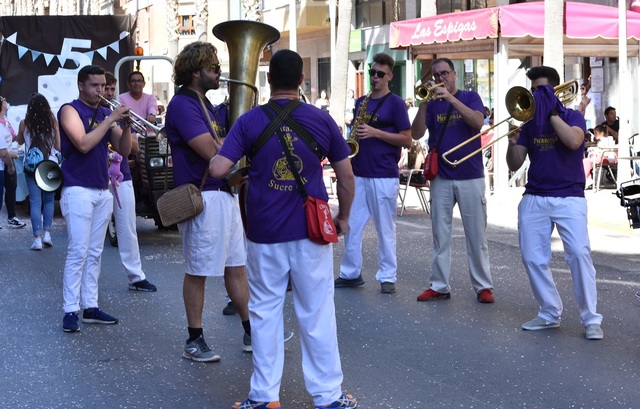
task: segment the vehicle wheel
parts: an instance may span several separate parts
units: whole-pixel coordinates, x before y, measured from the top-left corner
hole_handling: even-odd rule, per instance
[[[114,215],[111,215],[111,217],[109,223],[108,222],[107,236],[109,240],[111,245],[114,247],[118,247],[118,242],[116,230],[116,224]]]

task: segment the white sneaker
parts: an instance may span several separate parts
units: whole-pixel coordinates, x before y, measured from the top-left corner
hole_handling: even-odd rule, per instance
[[[42,243],[44,246],[45,247],[53,247],[53,245],[50,233],[49,231],[45,231],[43,236],[42,239]]]
[[[586,326],[586,331],[585,335],[586,339],[591,340],[600,340],[604,338],[603,330],[602,330],[600,325],[598,324],[591,324]]]
[[[540,317],[536,317],[529,321],[522,324],[522,329],[531,331],[557,328],[561,325],[556,322],[551,322],[544,319]]]
[[[40,237],[36,237],[31,247],[31,250],[38,251],[42,250],[42,238]]]

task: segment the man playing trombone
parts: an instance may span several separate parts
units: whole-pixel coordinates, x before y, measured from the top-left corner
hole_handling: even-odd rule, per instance
[[[581,323],[586,328],[586,338],[592,340],[604,338],[601,327],[602,315],[597,313],[596,272],[591,259],[587,222],[587,204],[584,195],[585,176],[582,165],[584,148],[585,118],[577,111],[565,108],[554,93],[554,89],[560,82],[559,74],[554,68],[542,66],[531,68],[526,74],[531,81],[535,109],[534,118],[523,126],[520,133],[510,137],[506,158],[509,169],[513,171],[519,169],[528,154],[530,159],[527,183],[523,197],[518,207],[518,226],[521,255],[534,295],[540,306],[537,317],[521,325],[524,330],[538,330],[559,328],[563,306],[549,267],[551,259],[551,234],[555,225],[562,240],[565,251],[565,259],[570,267],[575,297],[580,311]]]
[[[454,167],[448,165],[439,156],[438,167],[438,175],[430,183],[432,232],[433,236],[432,269],[429,288],[417,297],[418,301],[431,301],[450,298],[451,247],[453,208],[457,202],[464,227],[467,245],[469,269],[473,287],[479,303],[494,303],[493,287],[490,269],[486,228],[487,221],[484,170],[481,154],[476,154]],[[459,91],[456,86],[457,75],[452,61],[446,58],[435,59],[432,65],[433,79],[442,85],[434,87],[434,81],[429,81],[431,95],[422,101],[411,128],[413,140],[423,138],[425,130],[429,130],[428,148],[438,147],[438,153],[445,152],[471,138],[479,132],[484,122],[484,106],[480,97],[475,91]],[[461,158],[476,149],[480,150],[480,137],[463,146],[457,154]]]

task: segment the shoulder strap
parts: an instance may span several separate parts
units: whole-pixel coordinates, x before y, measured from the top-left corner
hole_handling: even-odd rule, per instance
[[[284,108],[280,108],[274,101],[269,102],[272,109],[275,104],[276,109],[271,110],[265,105],[260,106],[260,107],[270,120],[269,124],[263,131],[253,146],[251,150],[249,159],[252,159],[271,137],[282,123],[285,117],[289,114],[302,103],[298,100],[291,100]],[[272,111],[275,111],[279,114],[276,116]]]
[[[383,97],[382,98],[373,111],[370,116],[371,119],[373,119],[378,110],[383,104],[389,95],[391,95],[391,92],[389,92]],[[367,121],[366,123],[371,126]]]
[[[293,175],[296,181],[297,189],[300,194],[305,202],[307,201],[308,197],[306,190],[299,174],[296,167],[290,151],[286,143],[285,138],[282,131],[279,126],[276,130],[279,140],[285,154],[288,164],[289,168]]]
[[[298,123],[295,119],[289,115],[284,118],[284,122],[297,134],[301,137],[301,138],[309,147],[316,155],[320,160],[323,160],[325,156],[316,140],[309,134],[307,130]],[[283,110],[277,104],[270,102],[267,106],[271,107],[277,112]],[[298,105],[302,103],[298,101]]]

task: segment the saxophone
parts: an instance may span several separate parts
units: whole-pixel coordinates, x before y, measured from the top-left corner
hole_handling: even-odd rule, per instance
[[[354,119],[352,126],[352,131],[349,138],[346,142],[351,150],[351,155],[350,153],[349,158],[353,158],[359,152],[359,148],[357,132],[357,127],[360,125],[366,124],[366,119],[367,107],[369,100],[371,96],[371,92],[369,92],[364,99],[361,104],[358,111],[358,115]]]

